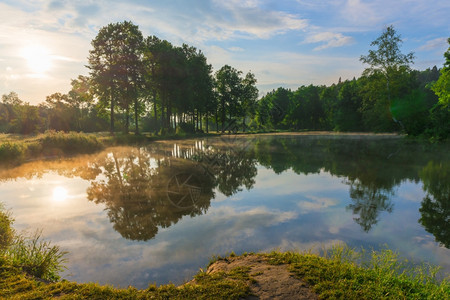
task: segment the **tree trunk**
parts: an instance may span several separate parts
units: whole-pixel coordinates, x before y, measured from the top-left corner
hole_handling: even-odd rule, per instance
[[[136,96],[134,100],[135,112],[135,134],[138,135],[139,135],[138,118],[138,103],[137,98]]]
[[[111,135],[114,135],[114,99],[112,87],[111,86],[110,95],[110,104],[111,102],[110,109],[111,107],[110,114],[110,131]]]
[[[129,106],[128,104],[125,110],[126,119],[125,126],[125,134],[128,134],[129,132],[129,122],[130,124],[129,119],[130,119],[129,112]]]
[[[215,113],[216,128],[216,132],[219,132],[218,123],[218,114],[217,107]]]
[[[208,124],[209,115],[207,110],[206,115],[206,133],[209,133],[209,127],[208,129],[209,124],[208,126],[209,122]]]

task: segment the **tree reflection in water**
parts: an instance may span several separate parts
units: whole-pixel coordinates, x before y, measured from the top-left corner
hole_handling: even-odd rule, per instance
[[[160,143],[157,147],[139,148],[128,148],[113,151],[96,161],[101,167],[102,172],[97,180],[91,181],[91,185],[87,191],[89,201],[106,204],[106,210],[115,230],[127,239],[147,241],[157,234],[159,227],[166,228],[176,223],[184,216],[188,215],[192,217],[205,213],[215,195],[213,190],[217,188],[226,195],[230,195],[241,189],[242,184],[247,188],[252,188],[256,174],[255,161],[242,153],[238,158],[235,151],[220,152],[220,160],[207,163],[198,160],[204,153],[203,143],[191,145]]]
[[[353,202],[347,206],[347,209],[352,210],[354,215],[359,215],[359,217],[354,217],[355,222],[360,225],[363,230],[367,232],[379,221],[378,218],[380,212],[385,211],[391,213],[393,209],[393,205],[390,198],[393,194],[392,190],[386,190],[372,186],[364,185],[357,181],[350,184],[350,196]]]
[[[159,142],[140,148],[114,148],[96,155],[56,161],[35,161],[13,169],[0,170],[0,181],[11,180],[20,177],[31,179],[51,171],[67,177],[79,177],[91,182],[87,192],[90,201],[104,204],[114,229],[127,239],[145,241],[153,238],[160,228],[166,228],[176,223],[184,216],[197,216],[207,212],[216,191],[230,197],[241,190],[254,188],[258,164],[279,174],[291,170],[297,174],[317,174],[325,172],[340,178],[349,186],[350,202],[347,206],[357,224],[366,232],[374,228],[383,212],[393,212],[394,206],[391,200],[395,189],[404,181],[423,182],[423,189],[428,193],[422,202],[420,223],[444,246],[450,248],[450,195],[449,186],[450,162],[446,146],[417,144],[403,139],[347,137],[281,136],[258,136],[254,137],[237,137],[209,139],[197,141]]]
[[[422,202],[421,207],[419,210],[421,214],[419,221],[426,230],[434,235],[436,241],[448,248],[450,248],[450,162],[445,162],[437,163],[430,161],[423,169],[420,173],[424,188],[427,193]]]

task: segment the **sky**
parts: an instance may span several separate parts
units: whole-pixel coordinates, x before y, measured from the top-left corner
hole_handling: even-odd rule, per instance
[[[18,93],[20,99],[33,104],[43,102],[46,96],[56,92],[67,93],[70,89],[70,81],[81,75],[88,75],[87,60],[92,41],[102,27],[114,22],[131,21],[139,27],[144,36],[155,35],[178,46],[184,43],[202,50],[216,72],[226,63],[241,71],[254,73],[258,81],[257,85],[261,95],[281,86],[294,90],[303,85],[330,85],[339,81],[359,77],[366,66],[359,61],[360,55],[366,55],[371,48],[370,43],[378,37],[386,27],[392,25],[402,38],[401,52],[406,53],[415,52],[415,63],[412,67],[422,71],[435,65],[439,68],[444,64],[443,54],[448,47],[447,39],[450,35],[450,1],[446,0],[278,0],[152,0],[132,0],[128,1],[110,0],[63,1],[41,0],[0,0],[0,95],[7,94],[12,91]]]

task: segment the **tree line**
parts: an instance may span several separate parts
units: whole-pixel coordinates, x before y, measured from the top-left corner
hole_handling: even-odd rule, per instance
[[[423,71],[413,70],[410,66],[414,58],[413,53],[401,54],[399,47],[402,40],[391,25],[371,45],[377,47],[359,60],[368,65],[360,78],[342,82],[340,78],[338,83],[330,86],[302,86],[294,91],[281,87],[270,92],[259,100],[256,110],[255,125],[262,128],[326,130],[345,131],[403,132],[416,136],[421,135],[432,136],[438,139],[447,139],[450,132],[450,113],[449,109],[450,81],[450,47],[445,54],[446,60],[443,68],[439,71],[436,66]]]
[[[72,88],[67,94],[55,93],[46,97],[45,102],[37,106],[30,105],[20,100],[17,94],[13,92],[3,96],[0,108],[0,131],[28,134],[44,131],[50,129],[67,131],[71,130],[89,132],[109,130],[113,134],[117,129],[117,122],[122,131],[128,133],[132,126],[137,135],[142,130],[158,133],[168,133],[180,131],[201,132],[210,130],[210,124],[215,125],[215,131],[224,131],[234,122],[242,123],[245,131],[245,119],[256,102],[258,97],[255,75],[250,72],[245,74],[227,64],[213,74],[213,69],[202,52],[194,47],[184,44],[179,47],[155,36],[144,37],[138,27],[129,21],[118,23],[110,24],[100,29],[97,35],[91,42],[92,48],[89,52],[88,62],[89,76],[81,76],[71,81]]]
[[[0,132],[31,134],[51,129],[55,130],[92,132],[109,130],[112,134],[119,129],[126,133],[132,129],[137,135],[142,131],[164,134],[176,132],[243,131],[249,130],[262,131],[278,129],[285,130],[328,130],[345,131],[404,132],[411,135],[424,135],[442,139],[447,139],[450,131],[449,115],[450,49],[444,54],[446,61],[441,71],[436,67],[421,71],[410,68],[414,58],[414,53],[403,54],[400,50],[402,39],[391,25],[370,45],[375,48],[359,59],[368,66],[360,77],[327,86],[302,86],[294,91],[281,87],[270,92],[258,100],[257,80],[252,72],[244,73],[226,64],[215,73],[202,51],[188,45],[176,46],[155,36],[144,37],[138,27],[131,22],[126,21],[103,26],[92,41],[88,59],[89,76],[79,76],[71,81],[71,89],[67,94],[55,93],[46,97],[45,102],[34,106],[20,100],[15,92],[3,96],[0,105]]]

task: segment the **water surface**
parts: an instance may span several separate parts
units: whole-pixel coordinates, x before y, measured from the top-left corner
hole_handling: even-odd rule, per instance
[[[152,143],[148,146],[111,148],[94,155],[50,161],[34,161],[13,169],[0,169],[0,199],[14,214],[16,229],[30,231],[41,228],[45,237],[69,252],[64,278],[80,282],[95,282],[123,287],[131,285],[144,289],[150,283],[181,283],[206,266],[211,256],[254,251],[319,249],[339,242],[350,246],[380,249],[386,245],[415,262],[425,261],[441,265],[446,273],[450,273],[450,161],[448,145],[423,145],[389,136],[226,136],[228,137]]]

